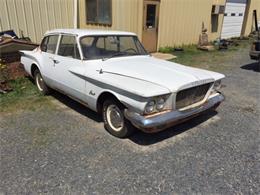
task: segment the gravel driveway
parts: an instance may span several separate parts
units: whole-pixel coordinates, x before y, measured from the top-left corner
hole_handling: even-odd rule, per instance
[[[138,132],[129,139],[117,139],[108,134],[104,129],[101,119],[98,115],[66,97],[57,93],[54,94],[53,102],[57,107],[36,110],[11,113],[0,116],[0,140],[1,146],[0,151],[1,155],[0,168],[0,194],[37,194],[41,193],[54,194],[187,194],[195,193],[212,194],[260,194],[259,172],[260,168],[260,140],[259,133],[260,126],[259,122],[260,106],[260,73],[256,69],[256,63],[248,59],[248,53],[244,52],[234,57],[227,62],[232,69],[224,71],[227,77],[224,82],[223,91],[227,100],[219,107],[218,112],[212,112],[194,119],[184,124],[179,125],[160,133],[150,135]]]

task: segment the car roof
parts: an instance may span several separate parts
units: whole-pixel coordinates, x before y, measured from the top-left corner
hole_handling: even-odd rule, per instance
[[[55,34],[71,34],[76,35],[81,37],[81,36],[98,35],[125,35],[136,36],[136,34],[131,32],[117,31],[108,30],[92,29],[56,29],[48,31],[45,33],[45,37],[46,35]]]

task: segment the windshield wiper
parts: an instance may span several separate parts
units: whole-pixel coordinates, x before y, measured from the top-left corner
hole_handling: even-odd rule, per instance
[[[103,57],[102,60],[103,61],[105,61],[114,57],[118,56],[127,55],[127,56],[132,55],[127,53],[127,52],[118,52],[112,55],[107,57]]]

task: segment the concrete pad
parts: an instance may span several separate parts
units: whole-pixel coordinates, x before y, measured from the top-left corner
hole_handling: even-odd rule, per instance
[[[177,58],[178,57],[168,53],[163,53],[157,52],[155,53],[150,54],[153,56],[153,57],[165,60],[169,60]]]

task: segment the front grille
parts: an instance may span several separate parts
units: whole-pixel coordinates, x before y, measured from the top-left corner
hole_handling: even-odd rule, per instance
[[[176,98],[176,109],[180,109],[196,103],[202,101],[207,93],[212,83],[208,83],[206,84],[205,84],[198,86],[186,89],[183,90],[178,92]]]

